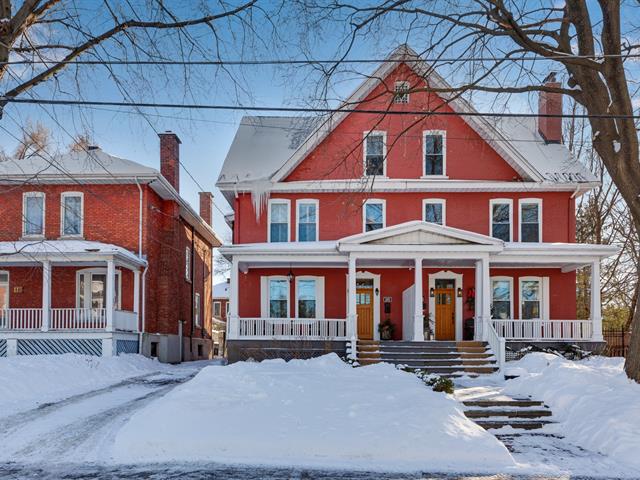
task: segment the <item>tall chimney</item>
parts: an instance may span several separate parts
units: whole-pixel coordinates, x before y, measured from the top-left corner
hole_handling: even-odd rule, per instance
[[[167,131],[159,134],[160,142],[160,170],[162,175],[173,187],[179,194],[179,174],[180,170],[179,159],[179,146],[181,142],[178,136],[174,133],[170,131]]]
[[[213,196],[212,192],[199,192],[200,210],[200,215],[205,222],[211,226],[212,226]]]
[[[541,115],[561,115],[563,112],[563,105],[562,94],[542,91],[539,95],[539,106],[538,130],[546,143],[562,143],[562,117],[558,116],[554,117],[544,117]],[[556,80],[556,73],[552,72],[544,79],[544,86],[548,87],[557,88],[561,86]]]

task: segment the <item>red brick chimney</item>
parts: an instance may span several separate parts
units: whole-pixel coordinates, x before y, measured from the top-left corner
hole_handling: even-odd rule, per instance
[[[213,200],[213,194],[210,192],[199,192],[200,210],[200,215],[205,222],[211,226],[212,226]]]
[[[562,117],[546,117],[540,116],[538,119],[538,130],[546,143],[562,143]],[[563,111],[563,105],[562,94],[542,91],[539,95],[539,115],[561,115]],[[552,72],[544,79],[544,86],[549,87],[561,87],[560,83],[556,81],[556,73]]]
[[[180,170],[179,159],[179,146],[181,142],[179,138],[174,132],[167,131],[159,134],[160,142],[160,171],[163,176],[174,188],[179,193],[179,174]]]

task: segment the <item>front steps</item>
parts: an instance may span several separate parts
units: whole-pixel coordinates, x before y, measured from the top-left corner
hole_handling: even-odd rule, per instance
[[[465,415],[479,425],[488,430],[498,430],[508,427],[518,430],[538,430],[551,423],[552,411],[543,402],[529,399],[496,398],[463,401]]]
[[[357,340],[357,359],[360,365],[366,365],[383,362],[389,363],[444,376],[451,377],[466,375],[474,376],[493,373],[498,370],[496,360],[486,342],[472,341],[457,342],[453,341],[426,341],[422,342],[400,341],[375,341]]]

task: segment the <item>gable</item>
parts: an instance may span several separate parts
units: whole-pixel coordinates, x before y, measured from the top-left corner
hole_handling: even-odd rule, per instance
[[[423,174],[423,132],[427,130],[446,131],[446,172],[449,179],[464,180],[486,180],[519,181],[523,178],[460,116],[435,116],[418,119],[410,115],[394,115],[368,114],[352,112],[316,147],[312,150],[288,176],[285,181],[354,179],[363,177],[363,138],[365,133],[372,130],[386,132],[387,156],[387,177],[392,178],[420,178]],[[421,92],[411,93],[409,104],[392,104],[395,81],[409,81],[413,88],[425,87],[425,82],[405,62],[397,66],[360,104],[361,108],[384,110],[390,107],[391,111],[416,110],[438,110],[453,112],[450,106],[439,96],[431,92]]]
[[[390,236],[368,242],[363,242],[366,244],[393,245],[452,245],[469,244],[470,242],[450,236],[419,230],[409,232]]]

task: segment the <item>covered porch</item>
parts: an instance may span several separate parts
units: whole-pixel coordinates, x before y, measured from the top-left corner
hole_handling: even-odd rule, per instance
[[[122,247],[103,243],[78,240],[36,240],[27,242],[0,242],[0,338],[8,342],[6,349],[9,355],[17,348],[15,343],[24,340],[113,338],[116,333],[129,343],[138,338],[141,303],[142,273],[146,267],[146,261]],[[126,350],[134,349],[131,343]]]

